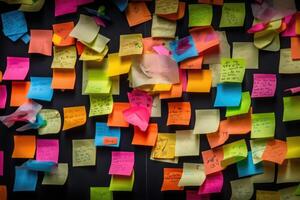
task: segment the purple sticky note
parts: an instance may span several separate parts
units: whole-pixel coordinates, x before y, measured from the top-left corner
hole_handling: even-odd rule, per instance
[[[112,154],[112,158],[110,167],[109,172],[109,174],[114,175],[120,175],[127,176],[131,176],[133,170],[134,162],[134,152],[126,152],[122,151],[118,152],[117,151],[113,151]]]
[[[3,80],[24,80],[29,70],[29,58],[17,57],[7,57],[7,64],[5,72],[3,76]]]
[[[59,149],[59,143],[58,139],[38,139],[37,141],[37,145],[36,160],[39,161],[49,161],[53,162],[58,163]]]
[[[254,74],[253,77],[253,87],[251,96],[252,98],[267,97],[272,97],[275,95],[276,87],[276,74]]]
[[[6,85],[0,85],[0,109],[1,109],[5,108],[7,96],[7,92]]]
[[[201,185],[199,189],[198,194],[204,195],[205,194],[217,193],[221,192],[223,185],[223,176],[222,172],[217,172],[206,176],[205,182]]]
[[[4,171],[3,169],[4,167],[4,152],[2,151],[0,151],[0,176],[3,176],[4,172],[3,174]]]

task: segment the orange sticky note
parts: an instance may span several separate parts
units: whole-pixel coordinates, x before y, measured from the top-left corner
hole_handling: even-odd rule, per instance
[[[202,53],[207,50],[214,47],[218,46],[220,42],[217,34],[212,27],[205,28],[201,27],[202,28],[196,28],[190,29],[190,33],[193,38],[193,40],[199,53]]]
[[[145,2],[132,2],[128,3],[128,6],[126,10],[126,16],[128,23],[130,27],[143,23],[152,19],[151,14],[149,11]]]
[[[203,56],[200,56],[196,57],[187,59],[180,63],[180,68],[183,69],[201,69],[202,67],[203,60]]]
[[[275,139],[267,142],[266,147],[262,156],[262,160],[264,161],[268,161],[273,162],[278,164],[282,164],[284,161],[286,156],[287,150],[287,145],[285,141]]]
[[[202,156],[204,167],[205,173],[206,175],[221,171],[224,169],[221,165],[221,160],[222,162],[224,155],[223,157],[223,152],[222,148],[218,148],[216,149],[212,149],[204,151],[202,151]]]
[[[35,53],[42,54],[48,56],[52,56],[52,30],[36,30],[32,29],[30,32],[31,37],[29,46],[29,50],[28,53]]]
[[[173,84],[171,90],[169,91],[160,92],[159,98],[162,99],[176,98],[180,98],[182,95],[183,88],[181,83],[177,84]]]
[[[2,71],[0,71],[0,82],[2,82],[2,80],[3,76]]]
[[[75,82],[76,78],[76,73],[75,69],[53,69],[53,73],[52,86],[53,89],[74,89]]]
[[[15,135],[14,138],[14,150],[12,156],[12,158],[34,158],[36,146],[36,137],[34,136],[26,135]]]
[[[159,16],[166,19],[173,21],[176,21],[183,18],[185,13],[185,2],[179,2],[178,7],[177,13],[167,14],[163,15],[161,14],[157,15]]]
[[[86,111],[85,106],[77,106],[73,107],[67,107],[63,108],[64,116],[64,120],[63,129],[61,130],[66,130],[83,125],[86,123]]]
[[[123,114],[123,110],[124,111],[130,108],[130,104],[129,103],[121,102],[115,102],[113,105],[113,110],[111,114],[109,114],[107,124],[108,126],[119,127],[129,127],[129,123],[128,122],[124,120]]]
[[[12,84],[11,94],[10,105],[12,107],[16,107],[28,102],[30,100],[27,98],[27,94],[29,90],[30,86],[30,82],[28,81],[13,81]]]
[[[168,114],[167,125],[189,125],[191,116],[191,107],[190,102],[169,102],[168,105]]]
[[[7,200],[7,189],[6,185],[0,185],[0,200]]]
[[[188,80],[186,92],[198,92],[209,93],[211,88],[212,82],[212,71],[210,70],[188,70]]]
[[[74,22],[67,22],[63,23],[55,24],[52,25],[54,34],[60,37],[62,39],[57,43],[53,41],[54,45],[57,46],[67,46],[75,44],[75,38],[69,36],[70,33],[74,27]]]
[[[142,39],[143,45],[143,54],[148,53],[155,53],[155,52],[152,47],[155,46],[164,45],[166,40],[161,39],[157,38],[147,37],[148,38],[144,38]]]
[[[298,36],[294,37],[291,37],[291,55],[293,60],[299,60],[300,58],[300,50],[299,52],[300,46],[300,37]]]
[[[85,45],[83,44],[79,41],[76,42],[76,47],[78,55],[81,55],[83,52],[85,48]]]
[[[225,0],[198,0],[198,3],[212,4],[215,5],[223,5],[223,1]]]
[[[153,146],[155,145],[158,134],[158,125],[155,123],[150,123],[146,131],[144,132],[142,131],[137,127],[135,125],[134,130],[134,136],[132,142],[133,145]]]
[[[116,137],[104,137],[103,140],[103,144],[106,145],[114,145],[118,143],[118,138]]]
[[[296,24],[295,31],[297,35],[300,35],[300,14],[298,11],[295,16]]]
[[[179,187],[178,184],[181,178],[183,170],[182,168],[164,168],[164,176],[163,183],[161,189],[161,191],[167,191],[182,190],[185,188],[183,187]]]
[[[251,118],[251,108],[248,114],[239,115],[230,117],[227,118],[228,124],[228,133],[229,135],[242,134],[246,134],[250,132],[251,130],[251,123],[252,125]]]
[[[218,146],[222,145],[226,142],[229,137],[228,132],[228,121],[226,120],[224,120],[220,122],[219,130],[215,133],[208,134],[206,135],[210,146],[212,148],[214,148]]]

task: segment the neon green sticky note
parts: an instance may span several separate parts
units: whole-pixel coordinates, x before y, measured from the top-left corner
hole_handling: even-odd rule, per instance
[[[134,171],[133,171],[131,176],[124,176],[112,175],[110,184],[109,189],[111,191],[132,191],[133,186],[134,182]]]
[[[283,122],[298,120],[300,120],[300,96],[291,96],[289,97],[284,97],[283,100],[284,105]]]
[[[222,83],[226,82],[237,83],[242,83],[244,77],[246,64],[245,59],[240,59],[234,58],[236,59],[228,58],[222,58],[221,61],[220,81]]]
[[[245,15],[245,3],[224,3],[223,6],[222,11],[222,15],[219,27],[239,27],[244,25]]]
[[[90,200],[113,200],[113,194],[109,189],[109,187],[90,187]]]
[[[246,141],[243,139],[227,144],[223,146],[223,150],[224,156],[222,162],[221,160],[221,165],[224,167],[228,166],[228,165],[236,163],[246,158],[247,158],[248,153]]]
[[[110,92],[112,84],[112,82],[108,76],[106,74],[105,69],[99,68],[90,68],[88,71],[87,82],[85,90],[85,93],[90,94],[106,94]]]
[[[287,146],[287,150],[286,159],[289,159],[300,158],[300,145],[299,147],[300,141],[300,136],[296,136],[292,137],[288,137],[286,138]]]
[[[273,113],[264,113],[252,114],[251,117],[252,123],[251,138],[267,138],[274,137],[275,129],[275,113],[271,112]]]
[[[112,94],[91,94],[90,96],[89,94],[90,100],[90,108],[89,117],[96,116],[104,115],[109,114],[112,112],[113,106],[113,99]]]
[[[203,4],[189,4],[189,27],[203,26],[207,26],[211,25],[213,14],[212,6],[211,5]]]
[[[248,113],[250,108],[251,103],[251,99],[249,91],[242,93],[242,97],[241,101],[240,106],[234,107],[227,107],[226,112],[226,117],[229,117],[244,114]]]

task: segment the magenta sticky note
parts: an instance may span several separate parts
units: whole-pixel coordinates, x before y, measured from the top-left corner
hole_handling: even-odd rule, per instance
[[[222,172],[217,172],[206,176],[206,178],[204,182],[200,187],[198,193],[199,194],[203,195],[205,194],[218,193],[222,191],[223,184],[223,180],[224,181]]]
[[[210,196],[211,195],[207,194],[202,195],[198,194],[199,193],[195,190],[187,190],[186,193],[186,200],[210,200]]]
[[[94,0],[76,0],[77,3],[78,6],[90,3],[94,2]],[[74,1],[75,1],[75,0],[72,0]]]
[[[58,163],[59,151],[59,143],[58,139],[39,139],[38,138],[37,143],[36,160],[41,161],[51,161],[57,163]]]
[[[67,14],[74,13],[78,10],[77,9],[78,4],[76,0],[55,0],[55,17]]]
[[[283,20],[285,23],[287,27],[282,33],[281,35],[284,37],[292,37],[297,35],[296,32],[296,19],[295,14],[293,15],[285,16]]]
[[[7,63],[5,72],[3,76],[3,80],[24,80],[29,70],[29,58],[19,57],[7,57]]]
[[[112,156],[111,163],[109,171],[109,174],[114,175],[120,175],[127,176],[131,176],[133,170],[134,162],[134,152],[116,151],[112,151]]]
[[[251,97],[253,98],[266,97],[272,97],[275,95],[276,87],[276,82],[277,84],[276,78],[276,74],[254,74],[253,77],[253,85]]]
[[[7,96],[7,92],[6,85],[0,85],[0,109],[1,109],[5,108]]]
[[[123,116],[125,121],[135,126],[139,127],[141,131],[146,131],[148,127],[151,113],[147,108],[140,106],[133,106],[123,112]]]
[[[157,46],[153,46],[152,48],[154,51],[160,55],[164,55],[169,56],[171,55],[171,52],[163,45],[159,45]]]
[[[142,106],[147,108],[150,113],[151,113],[153,100],[152,96],[150,95],[146,92],[141,90],[135,89],[134,90],[128,93],[127,92],[129,102],[131,106],[131,107],[138,106]]]
[[[0,176],[3,176],[4,172],[4,169],[3,171],[4,167],[4,152],[2,151],[0,151]]]
[[[185,91],[186,91],[187,85],[187,74],[185,69],[180,69],[179,72],[180,81],[182,85],[182,90]]]
[[[285,90],[285,92],[289,91],[293,94],[299,93],[300,91],[300,86],[297,87],[289,88]]]

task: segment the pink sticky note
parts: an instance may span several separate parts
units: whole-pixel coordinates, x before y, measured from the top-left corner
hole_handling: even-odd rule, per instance
[[[105,22],[100,18],[95,16],[93,18],[97,25],[99,26],[106,27],[106,26]]]
[[[147,130],[151,113],[147,108],[140,106],[135,106],[123,111],[124,120],[130,124],[131,124],[140,128],[140,130],[145,131]]]
[[[126,152],[122,151],[118,152],[116,151],[112,151],[112,158],[110,167],[109,172],[109,174],[114,175],[118,175],[129,176],[132,174],[134,163],[134,152]]]
[[[58,163],[59,149],[59,143],[58,139],[38,139],[37,141],[37,145],[36,160],[41,161],[51,161],[57,163]]]
[[[3,174],[4,171],[3,169],[4,167],[4,152],[2,151],[0,151],[0,176],[3,176],[4,172]]]
[[[263,23],[259,23],[252,26],[251,28],[247,30],[247,33],[252,34],[250,33],[255,33],[263,30],[267,28],[267,24],[262,22]]]
[[[5,72],[3,76],[3,80],[24,80],[29,70],[29,58],[17,57],[7,57],[7,64]]]
[[[55,17],[67,14],[74,13],[77,11],[78,0],[55,0]]]
[[[182,85],[182,89],[185,93],[187,86],[187,79],[186,70],[182,69],[179,69],[179,73],[180,81]]]
[[[131,92],[127,93],[130,105],[133,107],[136,106],[142,106],[147,108],[150,113],[151,113],[153,100],[152,96],[151,96],[146,92],[141,90],[135,89]]]
[[[159,45],[157,46],[153,46],[152,48],[154,51],[160,55],[164,55],[169,56],[171,55],[171,52],[163,45]]]
[[[254,74],[253,77],[253,82],[254,80],[253,87],[251,96],[252,98],[263,97],[272,97],[275,95],[276,87],[276,75],[274,74]]]
[[[203,195],[204,194],[218,193],[222,191],[223,184],[223,180],[224,181],[222,172],[218,172],[211,174],[207,175],[205,181],[200,187],[198,193],[199,194]]]
[[[78,6],[90,3],[94,2],[94,0],[76,0],[77,2],[77,4]],[[75,0],[73,0],[73,1],[74,1]]]
[[[287,27],[285,31],[283,31],[281,35],[284,37],[289,37],[296,36],[296,19],[295,15],[290,15],[285,17],[284,18],[284,22],[286,23]]]
[[[293,93],[291,94],[299,93],[300,91],[300,86],[297,87],[289,88],[285,90],[285,92],[290,91]]]
[[[201,195],[198,194],[197,191],[191,190],[186,190],[186,200],[208,200],[210,199],[210,195],[209,194]]]
[[[31,39],[30,41],[28,53],[35,53],[42,54],[48,56],[52,56],[52,38],[53,34],[52,30],[37,30],[31,29],[30,31],[31,35]]]
[[[5,108],[7,96],[7,92],[6,85],[0,85],[0,109],[1,109]]]

